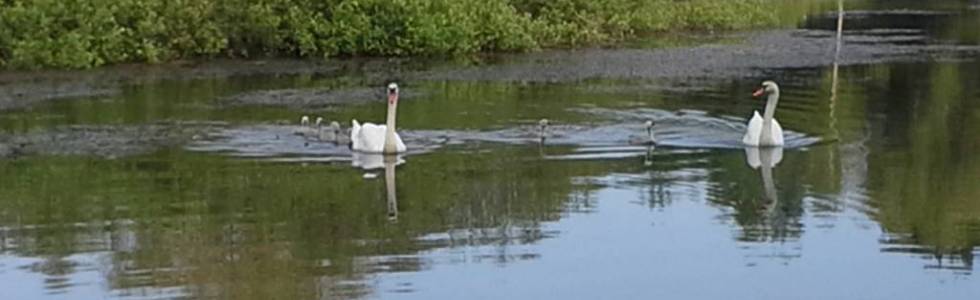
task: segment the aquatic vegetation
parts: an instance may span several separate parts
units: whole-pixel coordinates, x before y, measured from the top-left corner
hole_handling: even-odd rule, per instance
[[[302,0],[174,0],[14,0],[0,2],[0,66],[10,69],[63,68],[84,68],[123,62],[158,62],[189,58],[277,56],[315,58],[356,55],[454,55],[487,51],[520,51],[559,46],[570,46],[611,41],[628,37],[638,32],[690,29],[697,30],[734,29],[773,24],[776,17],[762,5],[764,0],[701,0],[683,1],[661,0],[650,1],[630,0],[591,1],[581,0],[542,1],[538,0],[345,0],[322,1]]]

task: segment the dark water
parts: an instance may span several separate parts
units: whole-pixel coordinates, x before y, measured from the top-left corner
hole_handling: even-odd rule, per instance
[[[7,132],[20,133],[73,124],[133,125],[164,120],[216,120],[229,122],[201,139],[146,154],[119,158],[38,155],[0,161],[0,295],[2,299],[158,299],[181,298],[266,299],[380,298],[757,299],[974,299],[980,292],[974,259],[980,250],[980,59],[956,54],[870,64],[765,70],[784,90],[776,116],[788,132],[786,149],[760,151],[738,147],[743,122],[761,103],[746,96],[762,78],[703,79],[693,89],[658,88],[671,83],[600,79],[556,84],[455,81],[405,81],[402,89],[416,93],[399,107],[399,126],[413,151],[398,158],[353,156],[345,147],[296,137],[293,125],[277,125],[276,120],[292,120],[309,111],[271,107],[222,107],[217,99],[263,89],[300,89],[344,84],[352,79],[312,76],[281,78],[243,77],[215,80],[171,81],[128,87],[118,96],[52,102],[0,115],[0,123]],[[846,33],[852,43],[868,36],[896,36],[888,44],[977,45],[980,35],[977,2],[951,1],[930,4],[861,2]],[[333,107],[316,113],[330,120],[380,120],[385,109],[376,103]],[[832,29],[836,24],[821,15],[836,5],[816,0],[783,9],[810,12],[801,28]],[[629,146],[630,137],[644,134],[645,119],[658,120],[654,131],[666,147]],[[538,143],[536,124],[541,117],[554,121],[544,145]]]

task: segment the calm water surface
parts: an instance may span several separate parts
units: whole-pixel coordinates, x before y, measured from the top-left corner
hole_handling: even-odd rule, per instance
[[[113,159],[68,156],[34,156],[0,161],[0,295],[2,299],[159,299],[182,298],[261,299],[405,298],[420,299],[624,299],[647,298],[690,299],[975,299],[980,292],[974,259],[980,250],[980,59],[955,56],[811,69],[767,69],[785,91],[776,117],[792,134],[787,149],[755,151],[738,148],[739,126],[762,103],[746,96],[763,78],[711,79],[696,89],[631,89],[651,82],[594,80],[551,84],[407,81],[403,89],[417,93],[399,107],[399,126],[422,150],[397,158],[351,157],[344,147],[302,141],[274,122],[309,112],[259,107],[215,108],[218,99],[256,90],[342,86],[353,79],[310,76],[161,82],[129,87],[117,96],[53,102],[0,116],[4,131],[16,133],[74,124],[139,124],[167,119],[228,121],[228,127],[207,139],[143,155]],[[914,2],[883,5],[867,1],[856,4],[872,12],[906,8],[944,12],[914,22],[874,13],[864,14],[845,35],[901,29],[917,43],[976,46],[980,38],[977,2],[950,1],[928,6]],[[381,121],[383,105],[346,105],[319,113],[332,120],[363,119]],[[656,132],[668,147],[649,148],[624,145],[629,136],[643,134],[642,121],[658,119]],[[537,143],[533,125],[544,116],[558,123],[544,146]],[[835,5],[818,2],[785,9],[822,13]],[[800,26],[821,29],[834,22],[812,16]],[[376,167],[370,170],[354,167],[351,161]]]

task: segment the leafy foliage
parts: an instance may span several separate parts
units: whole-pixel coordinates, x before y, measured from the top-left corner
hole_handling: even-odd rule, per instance
[[[452,55],[485,51],[518,51],[557,46],[586,44],[626,38],[636,32],[678,29],[730,29],[772,24],[775,16],[765,11],[759,0],[608,0],[604,1],[570,0],[226,0],[0,0],[0,66],[8,68],[83,68],[122,62],[157,62],[190,57],[226,56],[231,57],[278,56],[307,57],[327,57],[341,55]]]

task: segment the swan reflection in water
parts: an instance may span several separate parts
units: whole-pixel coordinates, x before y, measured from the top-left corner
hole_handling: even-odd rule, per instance
[[[387,163],[390,163],[394,165],[399,165],[405,163],[405,161],[401,155],[386,155],[378,153],[364,153],[356,151],[352,153],[352,158],[351,162],[352,166],[368,171],[370,171],[385,168]]]
[[[396,167],[406,161],[399,155],[389,155],[354,152],[352,156],[352,166],[360,168],[368,171],[372,171],[383,168],[385,174],[384,178],[385,182],[387,205],[387,216],[390,221],[397,221],[398,215],[396,187]],[[364,178],[374,178],[373,173],[367,173]]]
[[[760,170],[760,174],[763,182],[764,197],[767,202],[767,211],[772,212],[778,202],[778,198],[772,174],[774,168],[781,162],[783,154],[783,147],[745,147],[746,163],[754,169]]]
[[[398,215],[396,188],[396,177],[395,172],[398,158],[393,155],[391,160],[385,160],[384,164],[385,174],[385,180],[387,204],[387,214],[389,221],[397,221]]]

